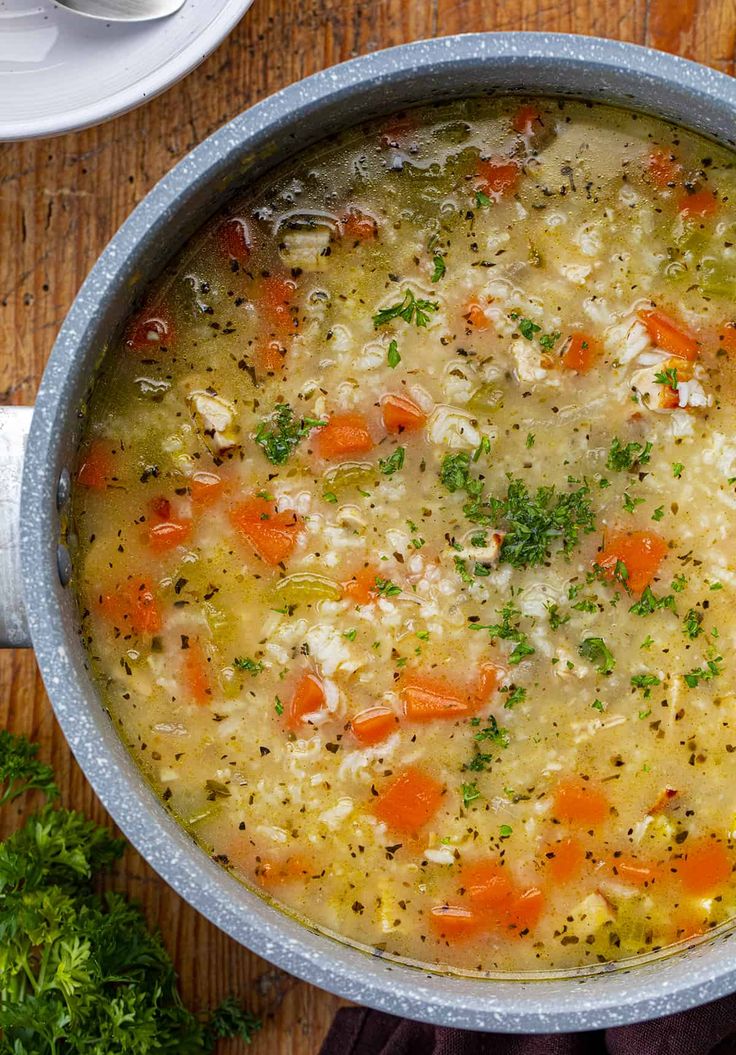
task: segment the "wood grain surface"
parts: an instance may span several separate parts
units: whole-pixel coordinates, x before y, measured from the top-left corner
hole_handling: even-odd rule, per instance
[[[0,403],[31,403],[56,332],[80,284],[108,239],[150,187],[181,157],[224,122],[277,89],[329,65],[394,44],[452,33],[489,30],[542,30],[594,34],[647,44],[691,57],[734,75],[736,39],[736,0],[343,0],[255,0],[254,6],[224,44],[184,82],[132,113],[97,128],[51,140],[0,145]],[[179,970],[184,995],[193,1007],[206,1007],[231,991],[246,998],[264,1018],[264,1028],[249,1051],[254,1055],[315,1055],[340,1000],[284,974],[225,937],[170,891],[132,850],[116,873],[115,884],[140,901],[152,923],[159,925]],[[104,813],[74,761],[57,726],[31,653],[0,652],[0,723],[41,742],[43,756],[55,765],[65,802],[103,821]],[[234,1055],[238,1046],[222,1044],[221,1055]]]

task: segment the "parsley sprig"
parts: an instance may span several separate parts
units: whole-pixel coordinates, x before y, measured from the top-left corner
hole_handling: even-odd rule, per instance
[[[379,310],[373,317],[374,328],[378,329],[396,319],[401,319],[409,324],[413,323],[418,327],[424,327],[428,326],[430,316],[439,310],[439,304],[425,299],[417,299],[411,290],[407,289],[402,300],[390,306]]]
[[[108,1055],[113,1052],[137,1055],[150,1052],[205,1055],[213,1051],[218,1038],[239,1037],[247,1043],[261,1024],[230,997],[210,1016],[196,1016],[182,1004],[174,968],[158,934],[150,932],[142,912],[118,893],[95,894],[96,876],[119,858],[125,844],[79,813],[47,804],[0,844],[0,932],[3,938],[0,959],[0,1051],[19,1055]],[[56,794],[50,769],[36,759],[37,748],[24,739],[6,734],[0,740],[0,773],[8,789],[38,788],[50,795]]]

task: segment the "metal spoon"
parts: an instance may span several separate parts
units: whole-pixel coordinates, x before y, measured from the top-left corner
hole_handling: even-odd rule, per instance
[[[167,17],[176,13],[187,0],[56,0],[59,5],[78,14],[107,21],[130,22],[142,22]]]

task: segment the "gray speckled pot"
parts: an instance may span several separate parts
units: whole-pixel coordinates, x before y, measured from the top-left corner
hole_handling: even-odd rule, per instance
[[[166,881],[203,914],[236,939],[285,970],[344,997],[398,1014],[443,1024],[490,1031],[559,1031],[591,1029],[658,1016],[704,1002],[736,989],[736,945],[727,931],[687,950],[632,967],[608,968],[568,977],[476,979],[440,976],[358,951],[289,919],[213,864],[166,813],[123,748],[90,683],[76,632],[72,600],[57,571],[57,486],[75,443],[75,413],[107,335],[125,314],[132,294],[218,205],[229,189],[319,138],[363,118],[427,99],[506,91],[577,94],[654,112],[729,142],[735,134],[736,88],[729,78],[698,65],[636,46],[574,36],[513,33],[461,36],[403,46],[351,61],[293,85],[235,119],[187,156],[149,194],[109,244],[81,290],[58,337],[39,392],[28,443],[22,493],[22,561],[28,622],[38,661],[58,719],[83,770],[121,829]]]

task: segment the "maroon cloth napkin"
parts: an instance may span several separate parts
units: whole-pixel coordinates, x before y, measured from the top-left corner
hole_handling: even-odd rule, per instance
[[[635,1025],[583,1033],[540,1035],[485,1034],[433,1026],[362,1008],[347,1008],[339,1010],[319,1055],[736,1055],[736,997],[727,997],[689,1011]]]

